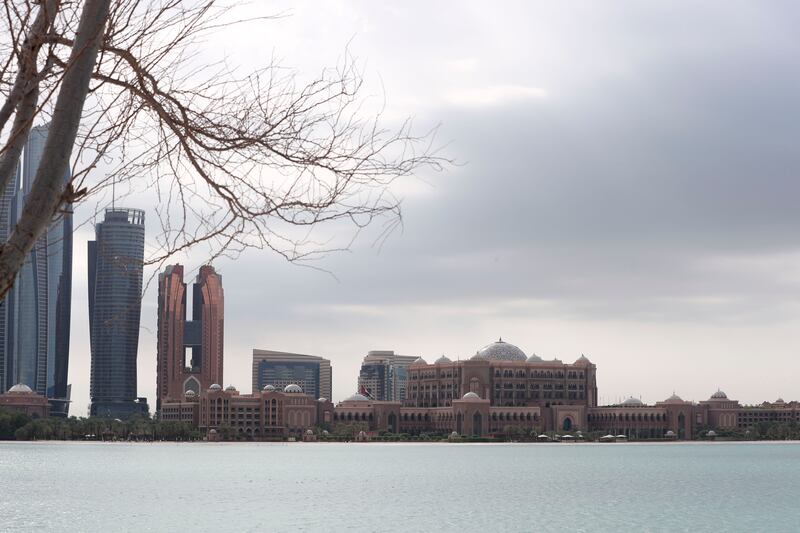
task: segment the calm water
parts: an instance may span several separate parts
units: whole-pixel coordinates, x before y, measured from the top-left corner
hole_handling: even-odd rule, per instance
[[[289,530],[328,531],[667,531],[800,531],[800,444],[524,444],[507,445],[391,444],[182,444],[0,443],[0,531],[266,531]]]

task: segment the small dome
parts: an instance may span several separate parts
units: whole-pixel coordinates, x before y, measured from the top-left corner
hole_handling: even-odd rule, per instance
[[[775,403],[780,404],[784,404],[785,402],[782,398],[778,398]]]
[[[666,399],[666,402],[683,402],[682,398],[677,395],[678,394],[673,393],[670,397]]]
[[[711,395],[711,399],[728,399],[727,395],[722,391],[718,389],[716,392]]]
[[[497,342],[492,343],[482,348],[479,353],[489,360],[510,361],[526,361],[527,357],[523,351],[515,345],[504,342],[501,337]]]
[[[554,358],[551,362],[553,363],[562,364],[562,360],[558,359],[559,358]]]
[[[469,359],[471,360],[486,360],[486,357],[484,356],[478,351],[478,352]]]
[[[708,437],[716,437],[717,435],[717,433],[713,430],[711,430],[706,433],[707,438]]]
[[[322,433],[324,435],[329,435],[329,431],[327,430],[323,430]]]
[[[640,399],[633,397],[629,397],[629,398],[622,402],[622,406],[643,406],[644,404]]]
[[[457,431],[452,431],[451,433],[451,437],[459,437],[459,435]]]
[[[591,362],[584,354],[580,354],[582,355],[576,360],[574,364],[578,365],[583,364],[591,364]]]
[[[10,393],[31,393],[33,392],[31,388],[27,385],[23,383],[18,383],[10,388],[8,391]]]
[[[237,390],[234,385],[229,385],[225,390],[229,392],[235,392]]]
[[[319,402],[323,403],[329,401],[326,398],[322,397],[321,396],[318,400],[318,402]]]
[[[363,395],[358,393],[352,395],[344,400],[346,402],[368,402],[371,400],[370,399]]]
[[[192,397],[196,396],[196,393],[192,390],[188,390],[184,392],[185,397]]]
[[[211,434],[217,434],[217,430],[215,429],[210,429],[208,433]]]
[[[480,399],[480,396],[474,392],[467,392],[467,393],[463,395],[462,399],[468,400],[471,399]]]
[[[303,393],[302,389],[299,385],[295,384],[290,384],[285,387],[283,392],[286,393]]]
[[[674,437],[676,435],[674,431],[672,430],[668,430],[665,435],[668,437]]]
[[[276,391],[276,387],[275,386],[271,384],[268,384],[264,387],[263,387],[262,391],[267,392],[272,392]]]
[[[438,358],[435,362],[435,364],[445,364],[452,363],[452,360],[443,355],[442,356]]]
[[[313,430],[309,429],[306,432],[307,435],[313,435]]]
[[[422,357],[418,357],[418,358],[414,360],[412,364],[417,365],[427,365],[427,363]]]
[[[210,391],[218,391],[222,390],[222,389],[221,385],[214,383],[216,384],[212,384],[209,388]]]
[[[528,357],[527,362],[530,363],[534,363],[543,362],[542,358],[536,354],[534,352],[532,355]]]

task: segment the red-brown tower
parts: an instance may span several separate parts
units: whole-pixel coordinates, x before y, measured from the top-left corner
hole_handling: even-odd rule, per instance
[[[182,265],[170,265],[159,276],[157,374],[157,412],[163,401],[181,400],[189,389],[197,393],[215,383],[221,384],[223,380],[223,355],[224,299],[221,276],[209,265],[202,266],[193,287],[192,302],[192,320],[186,320],[187,309],[186,286],[183,280],[184,270]]]

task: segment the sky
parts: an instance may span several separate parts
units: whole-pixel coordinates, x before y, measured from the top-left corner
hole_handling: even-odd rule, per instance
[[[437,124],[446,155],[458,162],[440,173],[426,171],[397,183],[392,192],[403,199],[403,226],[379,247],[374,244],[379,226],[362,233],[349,251],[326,256],[311,269],[293,265],[266,251],[249,251],[236,259],[215,261],[225,289],[225,384],[250,392],[252,348],[322,355],[332,360],[334,401],[354,393],[361,359],[370,350],[391,350],[432,360],[441,355],[463,359],[500,337],[527,352],[571,362],[584,354],[597,365],[600,400],[606,404],[634,395],[651,404],[676,393],[688,400],[704,400],[719,388],[744,403],[800,398],[797,387],[800,316],[800,149],[800,40],[796,28],[800,8],[789,2],[473,2],[451,3],[405,2],[391,6],[358,0],[353,2],[254,2],[245,8],[248,15],[283,13],[284,17],[218,33],[207,45],[249,69],[273,54],[305,76],[337,63],[346,48],[364,65],[365,95],[385,102],[388,122],[412,115],[421,129]],[[86,243],[93,231],[85,225],[75,235],[71,358],[72,414],[85,415],[89,399],[89,354],[86,291]],[[156,286],[144,293],[138,364],[139,393],[155,405]],[[91,201],[76,211],[77,220],[95,209]],[[156,224],[148,225],[148,239],[155,239]]]

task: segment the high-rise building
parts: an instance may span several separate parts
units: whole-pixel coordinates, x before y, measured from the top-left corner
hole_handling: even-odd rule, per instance
[[[193,288],[192,305],[192,320],[186,321],[187,309],[186,285],[183,280],[184,270],[182,265],[170,265],[159,276],[158,309],[157,383],[157,411],[160,412],[162,401],[182,400],[186,392],[190,390],[197,394],[215,384],[221,384],[223,380],[223,347],[224,297],[221,277],[210,265],[202,266]]]
[[[136,413],[147,412],[146,399],[137,397],[137,358],[142,292],[144,247],[144,211],[136,209],[113,208],[105,210],[105,219],[96,225],[96,240],[88,242],[88,284],[91,357],[91,415],[118,418],[124,418]]]
[[[318,398],[323,397],[331,400],[332,390],[332,372],[330,360],[317,356],[299,354],[267,350],[253,349],[253,370],[252,381],[253,391],[260,391],[267,385],[272,385],[280,389],[292,384],[299,385],[305,394]]]
[[[378,401],[388,401],[401,402],[406,399],[407,367],[416,360],[418,356],[411,356],[395,354],[394,351],[377,350],[368,352],[362,363],[358,380],[359,390],[361,394]]]
[[[55,219],[44,235],[38,239],[19,272],[14,285],[0,305],[0,393],[21,382],[50,400],[52,415],[64,416],[68,414],[69,396],[68,377],[72,267],[72,216],[68,210]],[[22,168],[16,172],[13,181],[9,183],[0,200],[0,238],[7,239],[22,213],[27,196],[31,190],[39,165],[48,133],[48,125],[32,128],[22,154]],[[65,183],[71,179],[68,169],[63,178]]]

